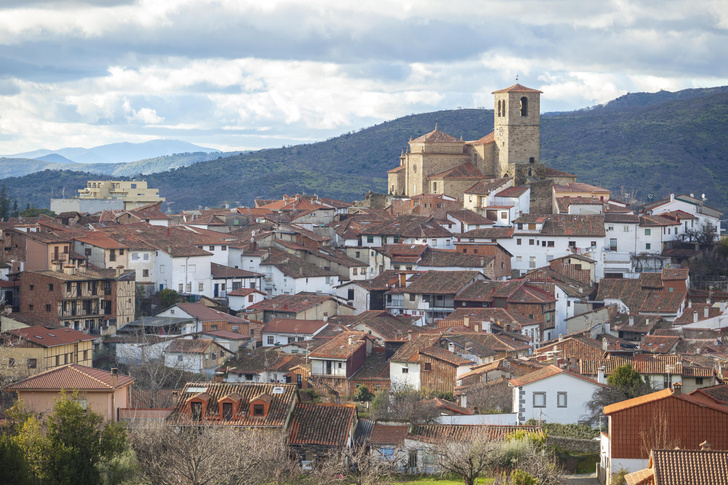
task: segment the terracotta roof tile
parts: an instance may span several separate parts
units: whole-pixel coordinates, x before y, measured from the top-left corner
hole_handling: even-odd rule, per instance
[[[378,446],[387,445],[403,445],[409,430],[409,426],[387,425],[380,423],[375,423],[370,435],[370,439],[369,440],[372,445],[380,445]]]
[[[728,451],[671,450],[653,450],[650,460],[654,474],[656,485],[725,485],[728,481]]]
[[[75,364],[70,364],[46,371],[14,383],[3,388],[10,391],[39,390],[109,390],[129,385],[135,382],[133,378],[119,374],[117,378],[117,384],[113,386],[111,372]]]
[[[364,345],[366,345],[366,341],[368,334],[365,332],[347,332],[333,338],[310,353],[310,358],[347,359],[357,351]]]
[[[460,442],[471,441],[479,438],[489,440],[499,440],[503,439],[511,433],[518,430],[523,430],[531,432],[537,432],[542,430],[539,426],[509,426],[487,425],[456,425],[434,424],[429,424],[425,425],[415,425],[408,434],[407,439],[433,443],[447,441],[456,441]]]
[[[429,176],[428,179],[479,179],[483,177],[483,175],[470,161],[457,166]]]
[[[28,327],[10,330],[8,333],[31,342],[39,346],[46,347],[51,347],[83,341],[94,340],[96,337],[78,331],[70,328],[62,327],[50,329],[39,326]]]
[[[289,445],[300,446],[331,446],[342,447],[346,445],[351,433],[357,420],[356,406],[352,404],[308,403],[299,403],[296,407],[290,426],[288,441]]]
[[[436,129],[426,134],[412,140],[408,143],[464,143],[463,141],[456,138],[436,128]]]

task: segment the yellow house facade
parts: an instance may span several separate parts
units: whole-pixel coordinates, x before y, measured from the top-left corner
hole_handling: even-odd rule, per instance
[[[127,210],[162,201],[166,199],[158,196],[158,189],[148,188],[146,181],[102,181],[96,180],[94,181],[88,181],[86,187],[79,190],[79,199],[122,199],[124,202],[124,209]]]

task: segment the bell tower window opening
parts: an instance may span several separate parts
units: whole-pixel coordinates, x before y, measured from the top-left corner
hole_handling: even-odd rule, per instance
[[[523,117],[527,117],[528,115],[528,101],[527,97],[522,97],[520,100],[520,104],[521,116]]]

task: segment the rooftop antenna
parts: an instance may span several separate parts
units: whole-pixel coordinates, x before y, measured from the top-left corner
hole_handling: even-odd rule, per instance
[[[518,83],[519,77],[517,73],[516,78],[516,83]]]

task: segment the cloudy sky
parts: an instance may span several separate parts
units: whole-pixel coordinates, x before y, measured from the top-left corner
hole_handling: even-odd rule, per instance
[[[493,107],[491,91],[519,83],[542,90],[542,111],[572,110],[604,102],[629,92],[728,85],[728,1],[675,0],[503,0],[330,0],[1,0],[0,5],[0,155],[41,148],[86,147],[122,141],[140,142],[158,138],[173,138],[225,150],[265,148],[321,140],[408,114],[462,107]]]

